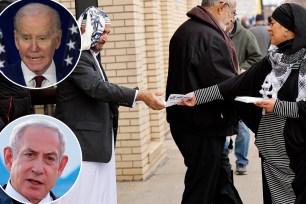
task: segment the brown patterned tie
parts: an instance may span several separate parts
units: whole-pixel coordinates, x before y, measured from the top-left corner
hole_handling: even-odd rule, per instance
[[[41,87],[41,85],[43,81],[45,78],[44,76],[35,76],[33,79],[35,80],[36,84],[35,88],[36,87],[37,88]]]

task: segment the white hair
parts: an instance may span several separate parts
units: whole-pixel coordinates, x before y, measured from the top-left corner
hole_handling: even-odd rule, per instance
[[[209,7],[211,7],[215,5],[220,2],[225,2],[231,5],[234,4],[235,0],[227,0],[221,1],[223,0],[219,1],[221,0],[202,0],[202,6]]]
[[[65,150],[65,140],[63,135],[59,128],[59,127],[52,123],[46,121],[40,120],[29,120],[18,125],[14,128],[11,136],[9,146],[11,147],[13,155],[13,158],[18,155],[19,151],[19,144],[20,140],[24,133],[27,128],[32,127],[44,127],[55,131],[58,135],[61,147],[60,152],[60,160],[61,160],[64,154]]]
[[[29,3],[18,10],[15,16],[14,21],[14,29],[18,31],[19,20],[24,16],[34,16],[40,14],[46,14],[50,15],[55,31],[55,32],[61,30],[61,22],[59,14],[56,10],[49,6],[41,3]]]

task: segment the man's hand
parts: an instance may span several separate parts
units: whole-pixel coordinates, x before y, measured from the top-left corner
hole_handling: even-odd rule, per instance
[[[271,99],[263,100],[256,102],[255,101],[255,105],[262,108],[267,112],[273,112],[273,111],[275,104],[276,100],[272,98]]]
[[[187,106],[195,106],[197,103],[194,93],[195,92],[191,92],[187,94],[186,95],[192,98],[188,99],[184,99],[180,101],[182,102],[180,102],[176,105]]]
[[[78,22],[80,28],[81,26],[81,51],[85,50],[89,50],[91,46],[91,39],[93,32],[93,26],[91,24],[91,17],[88,12],[87,19],[85,24],[82,24],[82,20],[84,19],[79,19]]]
[[[163,92],[159,91],[147,91],[139,90],[136,99],[136,101],[142,101],[149,107],[154,110],[160,110],[164,108],[165,108],[165,103],[157,98],[158,96],[162,96],[163,94]]]

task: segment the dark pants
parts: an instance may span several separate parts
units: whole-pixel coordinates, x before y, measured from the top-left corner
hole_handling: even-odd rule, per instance
[[[228,158],[224,151],[224,147],[225,137],[209,137],[200,133],[196,133],[187,128],[170,125],[172,135],[181,153],[184,158],[184,162],[187,168],[187,171],[185,177],[185,188],[181,204],[241,204],[242,202],[237,191],[233,185],[231,177],[231,166]]]
[[[306,189],[304,191],[303,189],[303,193],[302,191],[299,195],[298,194],[295,202],[295,204],[305,204],[306,202]]]

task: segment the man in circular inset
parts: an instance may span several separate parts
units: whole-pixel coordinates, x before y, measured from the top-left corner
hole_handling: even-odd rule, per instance
[[[63,135],[57,126],[49,122],[38,120],[29,120],[15,127],[10,139],[10,145],[4,148],[4,155],[5,165],[10,174],[10,178],[6,185],[3,186],[6,193],[16,200],[27,203],[30,202],[35,204],[38,203],[48,203],[58,198],[51,192],[51,191],[57,180],[61,175],[68,161],[68,156],[64,155],[65,149],[65,143]]]
[[[53,86],[65,78],[72,70],[76,62],[76,56],[79,56],[80,40],[79,32],[77,28],[75,20],[67,10],[60,8],[59,13],[57,10],[60,6],[54,3],[56,5],[49,5],[38,2],[31,2],[21,6],[14,4],[14,8],[19,8],[14,18],[14,41],[21,60],[16,61],[17,57],[10,61],[7,66],[1,68],[2,73],[10,80],[22,86],[25,86],[29,88],[43,88]],[[70,16],[75,25],[68,29],[61,28],[64,26],[68,26],[67,19],[62,25],[61,21],[65,17]],[[77,33],[76,41],[71,40],[72,36],[67,35],[71,32],[71,34]],[[9,11],[2,20],[6,20],[11,13]],[[11,31],[6,29],[7,32],[5,38],[9,36]],[[66,43],[66,39],[71,41]]]

